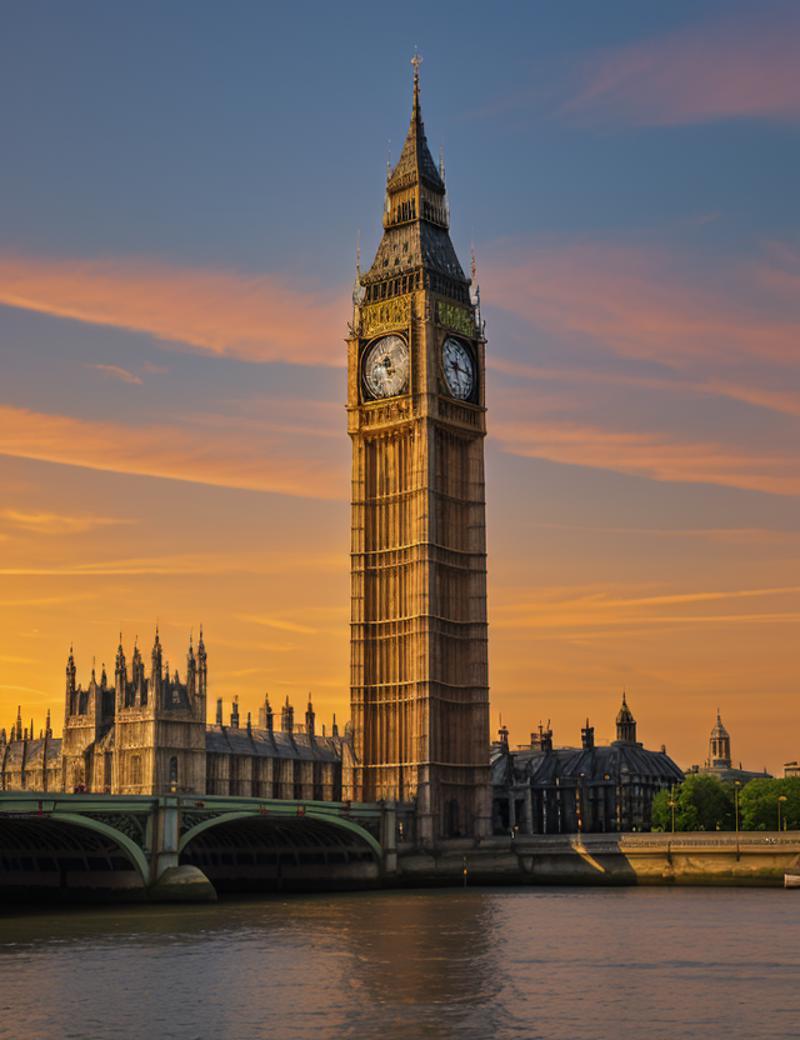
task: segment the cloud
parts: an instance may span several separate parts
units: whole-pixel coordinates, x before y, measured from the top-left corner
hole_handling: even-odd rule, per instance
[[[119,366],[106,364],[87,364],[86,367],[98,372],[103,376],[110,379],[117,380],[124,383],[136,385],[143,385],[143,380],[139,376],[132,372]]]
[[[724,398],[776,413],[800,417],[800,393],[785,389],[775,390],[713,377],[701,379],[696,381],[668,376],[643,375],[635,372],[617,369],[604,371],[596,368],[582,367],[555,367],[515,361],[492,354],[487,360],[487,367],[504,374],[540,382],[554,382],[575,385],[588,385],[643,389],[675,394]]]
[[[714,484],[781,495],[800,495],[800,459],[795,455],[761,454],[712,442],[679,439],[668,433],[644,433],[571,422],[539,422],[496,420],[491,428],[509,454],[607,470],[662,481]]]
[[[322,499],[340,499],[346,492],[346,476],[317,455],[293,457],[288,450],[275,450],[275,442],[266,437],[256,439],[229,422],[227,428],[208,429],[199,424],[137,426],[75,418],[0,405],[0,454],[99,470],[184,481],[193,483]]]
[[[92,515],[74,516],[45,512],[34,512],[8,508],[0,510],[0,521],[4,521],[11,526],[25,531],[47,535],[79,534],[105,527],[132,524],[136,522],[129,518],[123,518]]]
[[[275,275],[250,276],[238,272],[176,267],[164,263],[115,259],[94,261],[26,257],[0,253],[0,305],[96,325],[111,326],[148,334],[162,341],[185,344],[198,350],[250,362],[287,362],[292,364],[338,366],[345,364],[344,336],[347,293],[304,290]]]
[[[576,71],[578,85],[571,99],[561,107],[562,114],[585,121],[611,121],[637,125],[676,125],[745,118],[795,123],[800,119],[800,78],[797,73],[797,57],[800,46],[800,21],[795,13],[782,21],[763,12],[751,17],[701,21],[666,35],[601,53],[586,60]]]
[[[317,629],[309,626],[279,618],[261,615],[240,614],[238,615],[241,620],[280,631],[290,632],[296,634],[317,634]]]
[[[615,595],[607,589],[579,591],[574,589],[539,589],[536,596],[523,601],[496,604],[493,608],[493,627],[501,629],[575,629],[629,626],[671,626],[684,624],[775,623],[796,622],[800,616],[797,609],[742,613],[685,613],[680,608],[701,604],[756,599],[770,600],[789,596],[796,598],[800,592],[800,586],[782,586],[773,588],[737,589],[674,593]]]
[[[780,267],[772,260],[719,268],[714,277],[695,277],[685,259],[658,249],[607,242],[543,242],[513,243],[493,247],[482,271],[484,299],[534,325],[578,341],[597,341],[616,356],[651,361],[676,369],[701,359],[723,361],[750,360],[795,366],[800,358],[800,310],[795,273],[787,259]],[[768,286],[771,294],[767,297],[761,286]]]
[[[40,577],[199,576],[208,577],[233,574],[266,575],[334,574],[346,571],[349,563],[347,557],[339,553],[277,551],[259,552],[216,552],[212,549],[201,553],[193,553],[101,560],[89,560],[45,566],[27,565],[0,567],[0,575],[10,577]],[[70,597],[48,600],[18,601],[30,603],[68,602]]]

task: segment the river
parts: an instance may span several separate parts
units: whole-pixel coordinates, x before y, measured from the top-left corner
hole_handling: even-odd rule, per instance
[[[0,919],[0,1036],[5,1040],[139,1040],[267,1040],[354,1038],[361,1040],[535,1040],[650,1040],[800,1038],[800,893],[769,889],[697,888],[476,888],[282,897],[227,901],[208,907],[112,906],[22,914],[5,909]]]

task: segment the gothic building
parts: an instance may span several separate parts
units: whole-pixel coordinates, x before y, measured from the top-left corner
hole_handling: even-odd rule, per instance
[[[662,748],[660,752],[648,750],[637,740],[636,722],[624,695],[616,720],[616,740],[607,746],[597,746],[588,718],[581,732],[581,746],[554,748],[552,729],[541,727],[531,735],[530,747],[510,750],[507,729],[502,728],[492,751],[493,827],[495,833],[551,834],[635,831],[650,830],[652,798],[659,791],[681,782],[683,773]]]
[[[443,837],[489,833],[488,717],[484,452],[485,423],[484,338],[476,286],[465,275],[451,243],[443,164],[437,166],[428,149],[420,106],[419,59],[415,57],[411,121],[401,154],[387,179],[382,238],[370,269],[357,277],[348,353],[348,418],[352,449],[351,615],[351,709],[353,748],[345,770],[346,791],[353,800],[391,799],[415,803],[419,838],[427,844]]]
[[[190,638],[183,681],[165,660],[157,629],[148,674],[139,648],[135,645],[128,665],[120,636],[113,685],[102,668],[99,681],[93,666],[88,687],[80,686],[72,647],[67,660],[63,738],[53,738],[49,713],[44,731],[34,740],[33,727],[23,729],[20,711],[9,738],[0,730],[0,789],[121,794],[127,795],[181,793],[312,800],[339,800],[342,792],[342,750],[344,742],[334,721],[331,734],[317,733],[316,716],[310,699],[302,723],[294,724],[294,711],[287,698],[277,727],[267,696],[259,713],[259,726],[253,726],[249,713],[243,726],[235,698],[227,726],[223,721],[222,699],[217,700],[215,724],[206,724],[208,665],[202,629],[196,652]]]

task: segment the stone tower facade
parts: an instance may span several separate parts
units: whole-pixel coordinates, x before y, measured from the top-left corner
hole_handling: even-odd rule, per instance
[[[352,444],[351,632],[351,714],[353,729],[353,760],[346,772],[346,794],[357,800],[393,799],[416,802],[418,840],[429,843],[445,837],[488,834],[490,819],[484,455],[485,419],[485,347],[477,290],[464,273],[451,243],[443,167],[434,164],[426,140],[420,105],[419,60],[415,58],[412,116],[400,158],[387,180],[382,239],[370,270],[358,275],[354,292],[354,316],[348,343],[348,423]]]

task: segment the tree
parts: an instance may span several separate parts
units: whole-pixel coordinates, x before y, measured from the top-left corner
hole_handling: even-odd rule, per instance
[[[742,828],[748,830],[760,830],[775,831],[778,826],[778,799],[783,796],[786,800],[781,802],[781,825],[793,830],[800,828],[800,777],[777,779],[764,777],[751,780],[742,787],[739,799]]]
[[[665,790],[658,793],[653,800],[652,821],[655,829],[669,832],[672,828],[672,811],[671,800],[675,799],[675,831],[700,831],[729,830],[734,828],[734,806],[732,789],[715,777],[693,774],[686,777],[683,782],[671,791]]]

